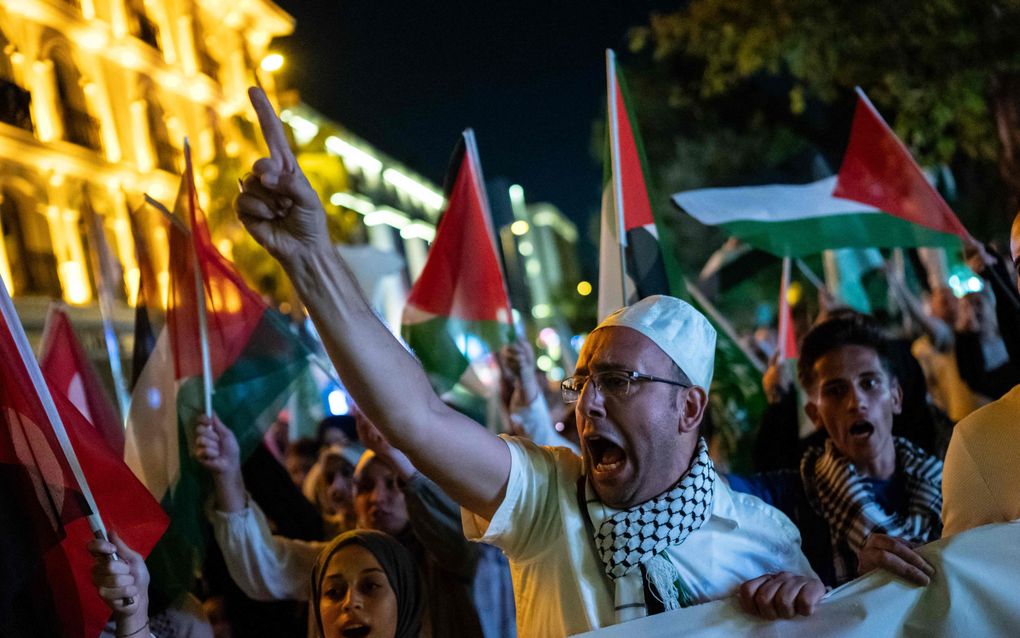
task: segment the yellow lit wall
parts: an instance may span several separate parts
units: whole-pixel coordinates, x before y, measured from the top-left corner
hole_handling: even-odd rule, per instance
[[[139,273],[127,214],[130,207],[138,207],[145,192],[172,207],[179,176],[167,158],[179,162],[184,135],[198,143],[196,162],[227,154],[213,145],[217,138],[245,161],[259,154],[255,141],[246,139],[230,119],[236,114],[254,123],[243,88],[254,81],[257,62],[267,53],[270,39],[293,31],[293,19],[270,0],[145,0],[143,19],[158,32],[158,47],[144,40],[126,0],[79,0],[78,6],[46,0],[0,0],[0,31],[6,44],[0,52],[9,59],[13,77],[0,79],[30,93],[30,130],[0,120],[0,188],[6,189],[16,182],[24,196],[18,216],[42,212],[49,240],[31,245],[49,245],[53,255],[32,257],[50,264],[65,301],[72,304],[94,304],[89,263],[80,229],[79,212],[86,199],[104,220],[111,246],[123,267],[125,300],[134,303]],[[60,64],[54,64],[54,51],[61,51],[78,76],[78,108],[70,111],[59,95]],[[166,233],[151,223],[146,229],[161,288],[166,293]],[[24,267],[0,244],[0,274],[11,287],[13,269]],[[160,141],[151,128],[160,118],[167,134]],[[262,84],[273,94],[272,77],[261,73]],[[196,36],[204,43],[205,59],[196,50]],[[32,290],[13,290],[16,295],[33,295]],[[213,135],[209,122],[218,122],[219,130]]]

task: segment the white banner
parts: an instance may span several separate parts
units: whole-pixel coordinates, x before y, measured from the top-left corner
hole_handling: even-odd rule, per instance
[[[913,586],[881,569],[829,592],[811,617],[772,621],[762,620],[744,613],[735,599],[727,599],[645,618],[581,635],[586,638],[674,638],[728,638],[732,636],[783,636],[869,638],[880,636],[1020,636],[1020,597],[1017,586],[1020,575],[1020,521],[980,527],[927,545],[919,550],[937,571],[928,587]]]

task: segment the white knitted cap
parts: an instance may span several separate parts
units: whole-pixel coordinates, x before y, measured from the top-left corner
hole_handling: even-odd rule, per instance
[[[654,294],[615,312],[600,323],[593,332],[606,327],[619,326],[634,329],[650,339],[679,366],[692,383],[708,391],[713,374],[716,339],[716,331],[705,316],[688,303],[673,297]]]

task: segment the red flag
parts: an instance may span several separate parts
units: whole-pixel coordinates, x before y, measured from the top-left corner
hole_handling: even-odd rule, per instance
[[[19,549],[29,554],[16,557],[20,564],[7,555],[0,563],[0,604],[8,604],[12,618],[23,612],[16,605],[33,604],[40,611],[53,601],[31,635],[52,635],[70,638],[95,638],[111,614],[91,583],[90,571],[94,561],[85,548],[93,534],[86,516],[100,513],[107,528],[117,531],[127,543],[145,556],[165,530],[168,520],[160,507],[98,433],[56,387],[49,383],[48,392],[99,512],[92,512],[83,495],[57,434],[57,426],[51,422],[33,378],[42,379],[38,370],[30,372],[29,366],[36,366],[28,347],[20,324],[5,291],[1,291],[4,312],[0,320],[0,355],[6,366],[0,382],[0,471],[4,501],[20,506],[0,519],[0,538],[20,540]],[[29,568],[30,573],[19,572],[19,568]]]
[[[928,181],[904,144],[900,141],[863,92],[858,87],[858,101],[853,121],[849,144],[842,163],[833,195],[873,206],[902,219],[940,232],[955,234],[966,241],[971,236],[942,197]]]
[[[102,437],[119,458],[124,454],[124,429],[119,420],[112,402],[95,369],[78,339],[62,304],[55,303],[50,306],[45,325],[39,362],[46,380],[57,388],[100,433]]]
[[[447,208],[440,221],[423,270],[410,292],[402,319],[402,334],[423,365],[434,387],[440,394],[452,389],[473,362],[513,339],[511,310],[499,260],[496,253],[487,198],[473,133],[469,128],[464,132],[451,161],[446,186]]]
[[[213,379],[217,378],[235,362],[263,318],[268,305],[244,281],[231,263],[219,253],[211,239],[204,214],[199,205],[189,150],[185,148],[186,166],[175,206],[174,216],[190,225],[190,234],[172,224],[170,228],[170,295],[167,317],[178,379],[203,376],[198,316],[199,308],[195,275],[196,253],[206,299],[208,343]]]

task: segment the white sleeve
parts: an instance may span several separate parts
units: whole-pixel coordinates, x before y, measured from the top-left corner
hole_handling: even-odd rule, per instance
[[[524,438],[501,435],[511,454],[511,466],[504,498],[491,520],[487,520],[465,509],[461,509],[464,534],[469,540],[487,543],[502,549],[511,560],[524,561],[539,555],[548,547],[548,540],[563,532],[557,488],[559,470],[556,455],[567,451],[541,447]]]
[[[226,513],[209,508],[208,517],[213,527],[215,537],[223,554],[230,575],[241,590],[250,598],[263,601],[289,599],[296,600],[307,600],[310,595],[311,573],[315,559],[326,543],[297,540],[272,535],[264,514],[254,501],[249,498],[249,506],[237,512]]]
[[[558,433],[555,428],[550,414],[547,402],[543,394],[539,392],[531,402],[525,405],[518,405],[512,404],[509,418],[515,427],[539,446],[566,447],[580,457],[580,451],[578,446]]]

